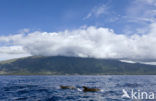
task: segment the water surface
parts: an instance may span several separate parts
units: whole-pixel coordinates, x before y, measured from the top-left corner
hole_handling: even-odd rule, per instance
[[[122,89],[126,89],[128,91],[132,89],[137,90],[135,91],[139,90],[149,92],[155,92],[156,86],[156,76],[119,76],[113,75],[115,76],[0,76],[0,101],[133,101],[130,99],[126,99],[121,97],[123,93],[122,94]],[[91,92],[84,93],[82,90],[82,86],[95,87],[102,89],[102,91],[93,93]],[[59,85],[71,85],[76,87],[80,90],[63,90],[59,88]]]

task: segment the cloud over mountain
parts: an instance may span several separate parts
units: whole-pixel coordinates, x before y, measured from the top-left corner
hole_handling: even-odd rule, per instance
[[[72,30],[68,30],[61,32],[40,32],[38,31],[25,34],[19,34],[7,36],[0,36],[0,43],[4,43],[0,46],[0,55],[3,56],[7,56],[10,54],[15,56],[22,55],[24,56],[31,55],[56,56],[58,55],[69,56],[87,57],[102,58],[121,58],[140,59],[144,59],[142,58],[151,59],[156,59],[156,33],[156,24],[154,23],[152,24],[151,24],[147,33],[143,35],[134,34],[129,36],[125,34],[117,34],[110,29],[101,27],[97,28],[92,26],[91,27],[83,28]]]

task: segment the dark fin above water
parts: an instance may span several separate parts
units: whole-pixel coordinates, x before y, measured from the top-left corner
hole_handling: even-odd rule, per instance
[[[98,88],[91,88],[84,86],[83,87],[83,91],[86,92],[96,92],[101,90]]]
[[[66,86],[60,85],[60,88],[63,89],[77,89],[73,86]]]

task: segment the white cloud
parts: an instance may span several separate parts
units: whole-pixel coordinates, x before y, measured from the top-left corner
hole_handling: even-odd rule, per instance
[[[10,54],[4,53],[0,53],[0,61],[12,59],[24,57],[31,56],[30,54]]]
[[[105,28],[100,27],[100,28],[93,27],[89,27],[77,29],[71,31],[67,30],[63,32],[43,32],[35,31],[37,32],[28,33],[27,35],[21,34],[14,35],[8,36],[0,36],[0,42],[6,42],[4,43],[11,45],[9,46],[1,46],[0,56],[7,54],[9,58],[12,54],[20,56],[18,55],[22,54],[24,56],[29,55],[33,55],[54,56],[58,55],[69,56],[89,57],[100,58],[120,58],[141,59],[156,59],[156,44],[155,46],[156,40],[156,23],[152,23],[154,24],[151,24],[147,33],[143,35],[139,35],[135,34],[130,36],[128,36],[125,34],[118,34],[114,33],[111,29]]]
[[[142,2],[143,3],[152,5],[156,6],[156,1],[154,0],[138,0],[138,2]]]
[[[133,63],[131,64],[137,63],[135,61],[127,60],[119,60],[122,62],[129,63]]]
[[[155,22],[156,18],[155,20],[156,12],[156,0],[134,0],[130,5],[127,10],[127,14],[126,17],[128,17],[130,21],[141,22],[139,21],[146,22],[151,22],[151,23]]]
[[[27,33],[31,30],[27,28],[23,28],[25,29],[19,30],[19,33]]]
[[[148,30],[149,30],[149,26],[153,23],[156,23],[156,0],[132,0],[128,5],[126,9],[125,10],[125,15],[121,15],[120,20],[117,21],[125,22],[126,22],[126,23],[121,30],[122,31],[125,33],[134,34],[134,33],[143,34],[147,34]]]
[[[0,53],[14,54],[21,54],[26,53],[24,49],[20,46],[4,46],[0,47]]]
[[[103,4],[104,5],[98,6],[93,8],[84,19],[87,19],[93,16],[97,17],[103,14],[108,14],[108,11],[109,7]]]
[[[30,56],[32,55],[30,54],[24,50],[22,46],[1,46],[0,49],[0,62],[2,60],[6,60],[10,59],[23,57]]]

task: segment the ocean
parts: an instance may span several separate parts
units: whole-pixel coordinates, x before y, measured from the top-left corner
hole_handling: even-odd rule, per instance
[[[148,75],[137,75],[133,76],[129,75],[130,76],[120,75],[107,75],[103,76],[0,76],[0,101],[134,101],[152,101],[156,101],[156,96],[151,94],[156,94],[155,89],[156,91],[156,76],[152,75],[146,76]],[[83,90],[82,86],[86,86],[92,88],[100,88],[101,90],[102,91],[94,92],[83,92]],[[60,89],[59,85],[67,85],[76,87],[77,89],[73,90],[69,89]],[[130,98],[121,96],[124,94],[123,90],[125,90],[128,94]],[[131,93],[135,93],[135,95],[133,94]]]

